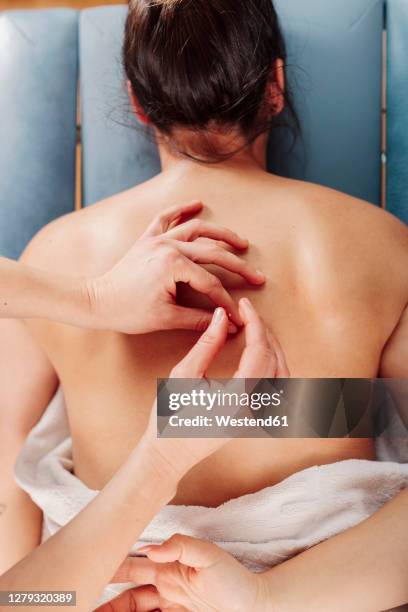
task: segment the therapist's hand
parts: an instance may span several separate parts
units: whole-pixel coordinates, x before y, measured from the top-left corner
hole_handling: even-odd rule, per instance
[[[285,378],[290,377],[283,352],[277,340],[267,328],[249,300],[244,298],[239,301],[239,311],[245,327],[245,346],[237,369],[233,377],[235,379]],[[157,411],[155,402],[152,410],[150,420],[146,431],[142,438],[139,446],[147,449],[146,454],[159,456],[165,471],[175,475],[175,479],[179,481],[190,469],[225,445],[229,439],[219,438],[157,438]],[[228,321],[225,311],[219,307],[215,312],[210,326],[187,355],[171,372],[170,378],[200,379],[205,378],[208,369],[225,344],[228,332]]]
[[[133,583],[145,585],[125,592],[119,597],[100,608],[98,612],[120,612],[125,610],[173,612],[264,612],[275,610],[263,575],[252,573],[233,557],[216,545],[209,542],[177,534],[162,544],[143,547],[137,552],[148,557],[129,557],[121,567],[112,581],[119,583]]]
[[[253,574],[235,559],[216,545],[180,535],[176,535],[161,545],[145,547],[137,551],[148,557],[129,557],[111,581],[117,583],[135,583],[142,586],[127,591],[114,600],[100,608],[99,612],[121,612],[127,610],[173,612],[191,611],[196,612],[224,612],[232,610],[236,612],[262,612],[273,609],[267,599],[265,582],[260,574]],[[278,342],[266,327],[249,300],[243,298],[239,304],[240,314],[245,326],[245,346],[234,378],[249,379],[286,377],[290,376],[282,350]],[[157,469],[176,484],[187,471],[230,441],[226,439],[175,439],[165,438],[157,439],[156,405],[154,405],[148,427],[139,445],[145,448],[146,456],[160,458]],[[205,377],[207,370],[225,343],[227,336],[228,320],[224,310],[220,308],[215,312],[210,326],[190,352],[173,370],[170,377],[199,379]]]
[[[198,292],[207,296],[215,305],[224,308],[230,319],[229,332],[235,332],[242,322],[237,305],[217,277],[206,270],[199,264],[213,264],[239,275],[251,284],[262,285],[265,281],[264,275],[254,269],[241,258],[226,248],[228,246],[240,251],[247,250],[248,242],[230,230],[198,219],[186,220],[200,212],[203,206],[199,201],[187,205],[172,207],[155,219],[146,231],[125,256],[114,268],[100,278],[87,281],[86,288],[94,327],[99,320],[99,327],[132,334],[139,334],[162,330],[181,329],[204,331],[211,322],[212,312],[179,306],[176,302],[177,283],[185,283]]]

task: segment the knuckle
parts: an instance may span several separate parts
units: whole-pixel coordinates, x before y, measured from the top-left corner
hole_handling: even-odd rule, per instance
[[[194,219],[188,222],[189,228],[193,233],[198,233],[201,229],[203,225],[203,223],[201,220],[197,219]]]
[[[216,342],[216,338],[210,333],[205,333],[198,341],[201,346],[206,347],[212,347]]]
[[[205,332],[208,327],[209,322],[207,317],[203,315],[202,317],[198,318],[196,324],[195,328],[197,332],[201,332],[199,333]]]
[[[187,541],[188,543],[188,538],[180,533],[176,533],[171,536],[167,542],[172,548],[177,550],[179,560],[182,556],[184,552],[186,544]]]
[[[271,348],[266,342],[260,342],[257,347],[258,354],[261,359],[265,362],[271,362],[275,361],[276,358],[275,353]]]
[[[216,245],[212,245],[209,249],[209,253],[214,260],[217,259],[217,260],[224,259],[225,257],[225,252],[220,246]]]
[[[155,248],[160,249],[164,249],[162,248],[168,245],[168,242],[166,238],[162,235],[158,235],[152,239],[153,245],[154,243]]]
[[[181,545],[182,544],[184,540],[184,536],[182,534],[178,533],[175,533],[177,534],[173,534],[168,540],[168,543],[171,544]]]
[[[161,251],[161,255],[164,261],[167,262],[173,263],[179,259],[180,258],[180,254],[178,250],[174,247],[167,243],[163,243]]]

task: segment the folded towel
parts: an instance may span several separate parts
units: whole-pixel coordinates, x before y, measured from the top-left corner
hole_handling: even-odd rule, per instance
[[[408,486],[408,464],[386,461],[347,460],[333,464],[309,468],[295,474],[278,484],[255,493],[231,500],[216,508],[177,506],[168,505],[159,512],[132,548],[133,554],[142,545],[161,542],[177,532],[211,541],[221,546],[254,571],[262,571],[366,519],[402,489]],[[63,395],[60,389],[40,421],[30,434],[16,464],[16,477],[19,484],[42,510],[44,514],[43,538],[47,538],[55,533],[78,513],[97,495],[72,474],[71,442]],[[122,587],[110,586],[99,603],[110,599],[122,591]]]

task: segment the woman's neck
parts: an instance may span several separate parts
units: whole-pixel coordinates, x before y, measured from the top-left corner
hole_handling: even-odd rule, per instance
[[[187,173],[191,170],[195,172],[201,171],[206,172],[210,169],[217,171],[232,171],[247,172],[250,170],[266,170],[266,151],[267,135],[262,135],[251,145],[241,150],[230,158],[224,161],[216,163],[210,163],[200,162],[182,155],[174,153],[164,144],[159,144],[159,153],[163,172],[172,171]]]

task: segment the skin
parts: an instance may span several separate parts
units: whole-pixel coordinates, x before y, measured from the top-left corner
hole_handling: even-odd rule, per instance
[[[340,612],[346,608],[360,612],[382,609],[402,603],[408,595],[405,572],[408,548],[404,532],[408,495],[404,492],[365,522],[264,574],[253,574],[226,553],[213,544],[178,535],[159,546],[150,546],[139,549],[147,558],[129,558],[114,576],[113,581],[136,582],[150,585],[125,592],[122,596],[100,608],[101,612],[119,612],[131,609],[146,612],[160,608],[163,612],[192,610],[198,612],[233,610],[237,612],[290,612],[300,610]],[[155,405],[146,432],[124,465],[100,494],[68,525],[0,578],[0,589],[25,590],[31,588],[77,590],[77,609],[89,609],[121,557],[156,512],[171,498],[184,474],[195,464],[224,445],[227,440],[156,439]],[[246,345],[234,377],[289,376],[280,345],[265,328],[249,301],[241,300],[240,312],[245,325]],[[218,309],[207,332],[170,374],[174,377],[202,377],[226,342],[228,323],[224,310]],[[121,522],[111,520],[112,512],[121,514]],[[380,540],[377,535],[385,530],[389,537]],[[372,563],[373,551],[377,562]]]
[[[179,306],[176,299],[176,284],[181,280],[209,298],[214,303],[226,308],[230,316],[230,332],[234,334],[242,323],[235,303],[216,277],[204,270],[201,264],[214,264],[238,274],[254,285],[263,285],[266,276],[254,269],[236,255],[218,246],[215,240],[222,240],[240,250],[247,250],[248,243],[229,230],[209,223],[204,225],[196,221],[187,225],[185,221],[202,211],[202,202],[195,201],[185,205],[171,207],[156,217],[134,246],[107,273],[95,278],[83,279],[29,266],[0,257],[0,318],[22,318],[45,319],[88,329],[112,330],[119,333],[140,334],[169,329],[205,330],[213,316],[210,311]],[[202,240],[195,240],[199,234]]]
[[[408,534],[406,528],[406,514],[408,506],[408,491],[404,491],[366,521],[322,543],[263,574],[253,574],[230,555],[213,544],[178,534],[160,545],[141,548],[139,552],[148,558],[130,557],[121,567],[114,578],[114,582],[135,582],[146,586],[127,591],[113,601],[99,608],[99,612],[121,612],[131,609],[140,612],[159,609],[163,612],[222,612],[226,611],[241,612],[329,612],[376,612],[393,608],[408,603],[408,587],[406,577],[408,558]]]
[[[70,274],[80,268],[88,277],[102,272],[115,263],[152,211],[163,209],[168,194],[177,202],[188,193],[205,199],[207,219],[226,220],[227,225],[239,231],[243,229],[258,248],[249,252],[248,259],[266,270],[270,282],[252,297],[282,341],[293,376],[341,376],[406,375],[407,235],[401,224],[364,204],[322,188],[267,176],[264,171],[264,144],[261,139],[251,151],[245,151],[230,163],[209,168],[172,158],[162,146],[163,173],[161,177],[75,217],[66,218],[41,233],[26,252],[26,261],[46,267],[52,265]],[[128,454],[132,436],[140,436],[147,419],[146,405],[153,390],[153,378],[170,367],[166,355],[191,344],[194,339],[184,333],[168,333],[151,338],[125,338],[111,334],[83,333],[44,323],[28,324],[36,343],[22,330],[8,330],[10,357],[5,376],[12,376],[15,362],[25,383],[8,405],[21,407],[18,420],[40,413],[56,386],[56,371],[64,386],[73,429],[75,470],[90,486],[102,486]],[[178,490],[175,502],[216,504],[231,497],[259,489],[313,463],[334,461],[348,457],[372,457],[372,449],[367,442],[283,441],[268,441],[268,446],[234,441],[185,477]],[[239,353],[241,340],[238,336],[210,373],[229,375],[231,359]],[[223,279],[237,298],[248,291],[227,274]],[[182,295],[185,305],[200,305],[197,295]],[[135,416],[132,398],[139,395],[141,408]],[[212,476],[225,472],[228,466],[228,481]],[[256,216],[247,212],[252,202],[256,203]],[[27,354],[26,369],[22,369],[21,356]],[[251,459],[243,467],[242,456]],[[231,465],[240,466],[234,474]]]
[[[376,377],[384,354],[384,370],[388,372],[392,347],[383,354],[392,335],[394,346],[406,344],[397,339],[407,330],[396,330],[408,300],[407,229],[390,215],[370,205],[322,187],[287,180],[266,174],[248,150],[228,163],[210,167],[171,157],[162,150],[164,172],[149,182],[95,206],[65,218],[44,229],[28,248],[23,260],[47,267],[51,261],[67,273],[81,266],[85,276],[93,276],[112,266],[152,219],[169,202],[201,193],[206,206],[200,218],[228,226],[249,240],[251,247],[244,259],[267,274],[265,287],[251,288],[234,275],[216,271],[235,299],[249,295],[268,325],[280,339],[293,377]],[[191,332],[166,332],[148,336],[125,337],[118,334],[80,331],[46,322],[32,321],[27,326],[43,352],[60,379],[65,392],[72,431],[75,469],[78,476],[92,488],[101,488],[124,461],[133,443],[144,431],[158,376],[165,376],[197,337]],[[270,485],[295,472],[316,463],[326,463],[352,457],[373,458],[370,441],[296,440],[239,440],[232,443],[191,472],[180,487],[175,503],[212,505]],[[232,373],[230,364],[243,348],[241,335],[236,336],[210,372],[214,377],[227,377]],[[208,308],[209,304],[188,290],[179,293],[182,304]],[[248,202],[256,202],[256,215],[248,214]],[[15,353],[22,355],[21,346],[15,346]],[[139,399],[137,412],[134,407],[135,395]],[[243,469],[240,457],[248,457]],[[397,355],[392,361],[403,362]]]
[[[111,268],[142,232],[154,214],[159,213],[171,202],[186,201],[200,195],[206,204],[201,219],[227,226],[246,237],[252,245],[244,259],[267,274],[265,288],[250,289],[235,275],[214,270],[235,299],[249,294],[268,325],[280,339],[293,377],[368,377],[405,371],[407,329],[405,312],[408,300],[407,229],[394,218],[370,205],[322,187],[283,179],[264,172],[265,139],[260,139],[253,148],[246,149],[229,161],[215,166],[206,166],[171,155],[164,142],[161,146],[163,172],[151,181],[83,211],[58,220],[40,232],[28,248],[22,260],[42,268],[56,267],[69,275],[80,268],[86,278],[99,275]],[[10,344],[9,359],[3,368],[7,380],[16,378],[16,368],[24,382],[23,389],[10,390],[9,407],[19,406],[21,415],[41,413],[56,388],[57,375],[64,388],[72,430],[75,472],[91,488],[102,488],[122,464],[145,429],[158,375],[163,377],[196,339],[195,333],[178,331],[128,337],[121,334],[77,330],[41,321],[30,321],[18,339],[9,328]],[[213,505],[276,483],[304,467],[349,458],[374,458],[371,440],[235,440],[190,471],[180,484],[173,503]],[[231,376],[231,364],[242,351],[242,336],[237,334],[208,373],[215,377]],[[210,304],[196,294],[183,288],[178,297],[182,305],[208,308]],[[28,551],[38,536],[38,529],[23,545]],[[21,362],[27,345],[32,348],[31,361]],[[42,370],[42,376],[32,375],[33,363]],[[256,202],[256,215],[252,214],[252,202]],[[138,408],[135,412],[134,397],[138,397]]]
[[[246,250],[248,244],[231,231],[213,224],[199,224],[186,221],[202,210],[202,204],[196,201],[185,205],[175,206],[164,211],[154,219],[139,239],[109,271],[97,277],[82,279],[4,260],[0,261],[0,293],[3,297],[0,318],[9,316],[38,318],[49,317],[53,320],[94,329],[113,329],[120,333],[145,334],[154,330],[173,329],[204,330],[212,319],[212,312],[196,308],[182,307],[176,303],[176,284],[180,279],[208,297],[212,303],[224,306],[228,309],[230,319],[228,325],[229,333],[236,333],[242,321],[236,304],[217,278],[202,267],[199,263],[214,263],[239,275],[248,282],[259,286],[265,282],[264,277],[236,255],[219,246],[219,239],[239,250]],[[11,343],[21,342],[25,361],[32,375],[21,380],[17,391],[10,388],[8,376],[10,368],[4,364],[0,371],[1,386],[0,457],[3,473],[0,486],[0,539],[3,545],[0,560],[0,572],[25,555],[39,541],[41,518],[39,511],[15,483],[13,472],[15,459],[28,433],[40,417],[51,393],[55,391],[56,381],[47,361],[18,320],[2,321],[2,339]],[[19,357],[15,352],[10,363],[17,371]],[[40,390],[35,387],[37,378],[45,384]],[[24,409],[30,403],[30,410]]]
[[[228,442],[224,439],[157,439],[156,406],[154,402],[146,432],[123,466],[100,494],[80,513],[71,522],[10,570],[0,577],[0,590],[75,590],[77,597],[76,609],[89,610],[113,574],[130,547],[158,511],[174,496],[178,483],[191,468]],[[278,343],[267,331],[264,325],[248,300],[241,300],[239,312],[245,327],[245,347],[234,376],[250,378],[288,376],[287,366]],[[228,319],[224,309],[218,308],[215,313],[210,326],[195,345],[171,373],[171,377],[182,377],[203,378],[215,357],[224,346],[228,335]],[[121,515],[121,521],[112,521],[112,516]]]

